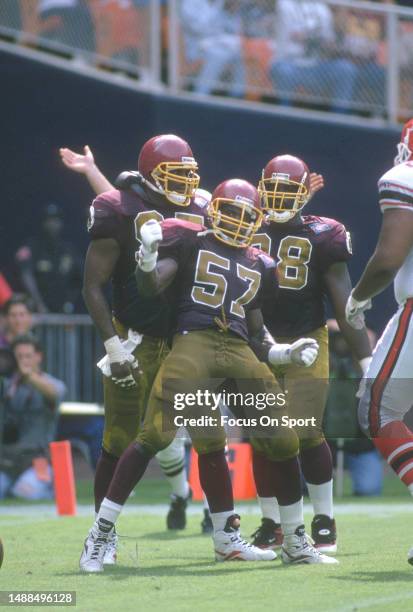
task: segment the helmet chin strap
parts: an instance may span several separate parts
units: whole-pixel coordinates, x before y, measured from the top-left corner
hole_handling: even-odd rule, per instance
[[[174,204],[181,204],[185,202],[188,198],[188,196],[176,193],[170,194],[166,194],[163,188],[157,185],[155,185],[143,177],[142,176],[142,180],[145,185],[153,191],[163,196]]]

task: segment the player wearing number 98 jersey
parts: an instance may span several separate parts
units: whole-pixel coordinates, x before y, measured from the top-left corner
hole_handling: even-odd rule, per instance
[[[329,299],[341,330],[361,366],[365,368],[371,351],[365,328],[356,332],[345,321],[345,306],[351,287],[347,264],[352,254],[349,234],[341,223],[333,219],[314,215],[302,215],[301,210],[311,197],[311,177],[308,167],[300,158],[282,154],[270,160],[263,171],[259,186],[266,223],[253,241],[277,260],[279,289],[275,303],[266,303],[263,312],[265,324],[277,342],[291,342],[303,335],[316,339],[320,348],[318,360],[309,368],[297,368],[293,365],[272,368],[289,396],[289,414],[294,418],[313,416],[321,423],[328,390],[329,362],[325,302]],[[317,547],[327,552],[336,552],[336,537],[332,498],[332,460],[328,445],[318,430],[314,435],[310,430],[299,429],[301,463],[315,514],[312,524],[312,535]],[[265,474],[265,460],[254,452],[254,470],[263,517],[262,525],[255,534],[255,544],[265,546],[279,544],[282,539],[279,529],[279,518],[276,501],[267,486],[260,487],[260,474]]]
[[[99,558],[108,531],[112,528],[130,493],[142,477],[152,456],[172,440],[178,427],[185,423],[198,455],[200,482],[207,498],[213,524],[215,556],[218,561],[237,560],[273,560],[276,555],[271,551],[263,551],[246,543],[239,535],[239,516],[234,513],[231,481],[225,455],[225,432],[218,413],[212,412],[204,398],[215,392],[226,379],[235,379],[239,392],[277,395],[280,389],[267,364],[258,360],[248,343],[251,338],[261,346],[269,361],[295,361],[303,366],[317,357],[317,342],[305,338],[292,345],[280,347],[265,333],[260,308],[264,296],[276,288],[275,261],[259,250],[249,247],[262,218],[258,193],[255,187],[243,180],[231,179],[216,187],[209,208],[209,225],[205,226],[171,219],[159,224],[149,220],[141,229],[142,245],[138,254],[137,285],[144,295],[159,295],[174,283],[177,297],[177,322],[171,351],[164,361],[156,377],[150,396],[143,426],[135,442],[123,454],[90,534],[90,544]],[[282,559],[287,563],[334,563],[311,546],[304,534],[302,496],[298,458],[298,439],[294,430],[273,425],[265,431],[250,430],[254,446],[265,455],[272,467],[271,476],[280,504],[281,520],[287,537]],[[269,416],[279,417],[286,411],[281,406],[266,407]],[[183,401],[188,396],[188,408],[182,413],[176,411],[176,400]],[[195,407],[191,410],[191,396],[198,398]]]
[[[95,475],[95,507],[97,512],[112,477],[119,457],[131,441],[136,437],[155,375],[168,350],[166,344],[170,329],[170,305],[166,297],[145,299],[138,292],[134,275],[139,226],[150,218],[160,220],[171,217],[187,219],[203,223],[205,199],[198,198],[197,188],[199,181],[196,162],[188,143],[174,135],[159,135],[147,141],[141,149],[138,162],[138,172],[123,173],[118,180],[119,189],[113,189],[100,194],[92,203],[88,227],[91,242],[86,256],[83,294],[89,311],[105,344],[109,362],[103,381],[104,389],[105,421],[102,453]],[[184,465],[184,449],[168,449],[159,460],[174,489],[172,513],[168,514],[168,528],[184,528],[184,512],[188,490]],[[135,358],[142,373],[137,377],[137,384],[133,381],[129,360]],[[112,312],[102,289],[109,281],[112,285]],[[129,343],[129,352],[125,351],[122,343],[128,336],[128,331],[135,332]]]

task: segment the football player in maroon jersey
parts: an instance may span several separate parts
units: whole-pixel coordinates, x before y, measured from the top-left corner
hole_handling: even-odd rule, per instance
[[[159,220],[174,216],[202,223],[204,212],[196,202],[205,203],[196,195],[199,179],[196,162],[188,143],[174,135],[161,135],[150,139],[142,147],[138,161],[138,172],[123,173],[118,180],[119,189],[115,189],[96,167],[90,149],[86,147],[84,157],[64,148],[60,152],[67,166],[84,174],[98,195],[91,205],[88,230],[91,241],[86,257],[83,294],[89,311],[105,344],[107,354],[103,377],[105,413],[105,425],[102,452],[95,474],[95,508],[97,512],[122,452],[135,437],[140,425],[154,378],[162,360],[168,352],[166,341],[169,331],[169,306],[164,298],[148,300],[139,295],[134,277],[135,264],[136,236],[141,224],[152,217]],[[162,452],[158,459],[172,486],[173,493],[167,524],[170,529],[185,528],[185,511],[189,490],[184,467],[184,448],[181,440],[177,440]],[[117,535],[113,533],[106,554],[105,563],[115,563]],[[111,309],[104,294],[104,287],[110,281],[113,289],[113,304]]]
[[[289,395],[289,412],[292,417],[313,414],[322,419],[328,389],[329,365],[325,305],[326,299],[330,302],[339,326],[360,365],[360,373],[365,372],[370,359],[371,351],[366,329],[354,330],[345,320],[345,305],[351,290],[351,283],[347,263],[352,254],[349,234],[341,223],[333,219],[312,215],[303,215],[302,210],[314,192],[324,185],[321,176],[310,173],[305,161],[289,155],[280,155],[270,160],[262,172],[259,189],[266,221],[253,243],[259,246],[277,261],[279,290],[274,304],[267,303],[263,311],[265,325],[278,343],[291,342],[304,335],[316,339],[320,349],[318,360],[309,368],[298,368],[293,365],[272,367],[273,372]],[[324,552],[335,552],[337,548],[333,504],[332,458],[329,447],[323,436],[308,435],[305,430],[297,430],[300,440],[300,462],[314,510],[311,533],[317,547]],[[275,548],[283,543],[277,504],[266,477],[266,458],[254,451],[254,472],[263,519],[261,525],[254,535],[254,543],[258,546]]]
[[[140,235],[142,243],[138,256],[137,280],[139,292],[150,300],[174,288],[177,302],[177,314],[172,349],[158,372],[149,398],[148,409],[142,429],[121,457],[95,522],[86,540],[80,563],[81,570],[88,572],[101,572],[108,538],[131,491],[142,477],[152,456],[171,442],[180,423],[186,425],[198,454],[200,482],[208,500],[214,529],[213,537],[216,560],[272,560],[277,555],[272,551],[257,548],[242,540],[239,530],[239,517],[234,511],[231,481],[225,455],[225,432],[219,415],[210,423],[211,412],[201,399],[217,389],[225,378],[236,379],[239,391],[277,395],[280,389],[268,366],[255,356],[249,345],[251,340],[260,345],[269,363],[292,363],[307,367],[317,359],[317,340],[302,338],[290,344],[277,345],[265,331],[260,308],[262,303],[276,288],[275,263],[269,256],[249,246],[262,220],[258,191],[250,183],[237,179],[222,182],[215,190],[209,208],[208,226],[170,219],[161,224],[151,219],[141,227]],[[265,456],[271,466],[271,479],[280,505],[281,521],[285,535],[282,556],[284,563],[336,563],[334,559],[321,554],[309,543],[304,531],[301,483],[298,459],[298,437],[293,429],[273,426],[262,435],[253,428],[252,442],[255,448]],[[175,399],[187,393],[202,396],[186,423],[176,421]],[[285,409],[267,405],[275,420]]]

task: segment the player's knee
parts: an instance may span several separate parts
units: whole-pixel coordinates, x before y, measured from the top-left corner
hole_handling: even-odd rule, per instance
[[[135,438],[135,437],[125,430],[119,428],[115,428],[104,432],[103,439],[103,449],[109,454],[119,458],[129,445]]]
[[[171,443],[175,435],[175,432],[159,432],[153,428],[141,431],[136,440],[136,443],[144,450],[147,455],[153,456],[167,448]]]

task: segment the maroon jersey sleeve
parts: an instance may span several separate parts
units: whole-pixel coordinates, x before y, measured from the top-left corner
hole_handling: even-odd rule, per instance
[[[185,261],[190,248],[198,233],[204,229],[201,225],[176,219],[167,219],[161,223],[162,228],[163,238],[158,248],[158,259],[172,258],[180,265]]]
[[[116,209],[120,200],[118,191],[110,191],[99,195],[91,204],[87,228],[91,240],[107,238],[113,238],[122,244],[122,218]]]
[[[318,235],[319,241],[319,261],[323,270],[327,270],[331,265],[335,263],[348,261],[352,255],[352,250],[350,233],[346,229],[344,225],[332,219],[326,219],[330,228]]]
[[[275,301],[278,288],[278,282],[276,266],[274,259],[262,251],[254,248],[254,251],[259,251],[256,254],[261,274],[261,282],[259,290],[253,300],[247,305],[247,309],[252,310],[258,308],[262,308],[264,304]]]

